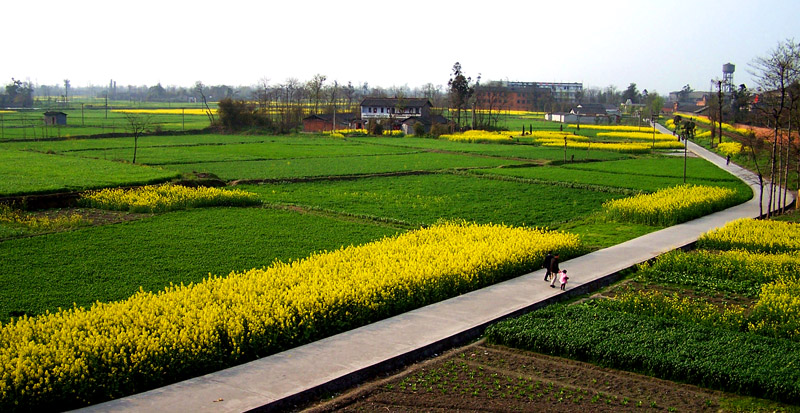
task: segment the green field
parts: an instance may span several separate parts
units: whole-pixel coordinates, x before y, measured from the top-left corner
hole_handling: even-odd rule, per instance
[[[266,202],[316,207],[341,213],[379,217],[404,222],[411,226],[431,225],[440,219],[461,219],[482,223],[503,223],[516,226],[556,227],[560,224],[597,211],[602,203],[622,196],[603,192],[566,188],[550,185],[540,185],[485,179],[462,175],[434,174],[361,179],[356,181],[319,182],[244,186],[246,190],[259,193]]]
[[[69,109],[56,109],[67,114],[67,125],[61,126],[44,126],[43,118],[45,110],[35,111],[22,111],[0,114],[0,142],[11,140],[33,140],[53,138],[66,138],[80,136],[117,133],[128,133],[129,127],[124,114],[112,111],[114,107],[110,107],[107,113],[104,107],[100,108],[85,105],[82,111],[79,105],[74,105]],[[173,131],[198,130],[208,127],[210,122],[206,115],[157,114],[150,116],[150,130]]]
[[[151,167],[101,160],[25,151],[7,150],[0,148],[0,196],[88,189],[122,185],[145,184],[166,181],[179,175],[177,172]]]
[[[473,171],[474,173],[522,178],[536,181],[558,183],[572,183],[580,185],[591,185],[600,190],[606,187],[610,190],[619,189],[631,189],[649,192],[683,183],[683,159],[671,157],[642,157],[631,160],[570,164],[562,165],[558,167],[546,166],[530,168],[509,168]],[[742,182],[728,173],[705,161],[697,158],[687,159],[687,184],[710,184],[733,188],[749,197],[751,190]]]
[[[255,192],[264,205],[244,208],[228,207],[199,208],[155,214],[112,213],[87,208],[68,210],[98,221],[26,228],[23,220],[12,222],[0,216],[0,324],[24,315],[37,315],[73,307],[126,299],[139,290],[158,291],[172,284],[200,283],[208,276],[265,267],[278,260],[286,262],[343,246],[361,244],[446,220],[547,228],[579,234],[582,242],[581,251],[603,248],[660,229],[656,226],[614,222],[602,213],[602,203],[641,192],[650,192],[683,183],[683,159],[658,153],[642,155],[543,147],[526,141],[503,144],[470,144],[437,139],[402,137],[332,138],[320,135],[231,135],[209,134],[145,136],[138,140],[137,163],[132,165],[133,141],[131,137],[52,139],[0,140],[0,195],[20,195],[136,185],[162,181],[203,179],[207,174],[228,182],[232,188]],[[689,159],[687,172],[690,183],[734,188],[742,201],[752,195],[749,188],[720,169],[700,159]],[[535,123],[536,128],[551,128],[555,125],[534,119],[517,118],[516,122]],[[28,211],[23,217],[58,215],[58,211]],[[165,129],[182,126],[174,115],[163,123]],[[88,133],[101,133],[108,125],[86,126]],[[56,132],[76,134],[82,130],[71,126]]]
[[[275,260],[286,261],[305,257],[314,252],[368,242],[396,233],[397,229],[367,221],[349,220],[264,208],[224,208],[220,207],[173,212],[131,222],[85,228],[73,231],[2,241],[0,249],[0,321],[7,321],[10,315],[37,314],[75,305],[87,307],[96,301],[103,302],[128,298],[141,287],[147,291],[157,291],[170,284],[200,282],[210,274],[221,275],[270,265]]]
[[[445,151],[499,157],[554,161],[563,161],[565,154],[564,148],[545,147],[528,144],[485,144],[481,143],[471,144],[455,142],[442,139],[430,139],[409,137],[399,138],[383,138],[369,137],[367,138],[348,138],[348,140],[383,145],[389,145],[438,151]],[[604,160],[627,159],[631,157],[630,155],[606,151],[592,151],[568,149],[566,153],[568,159],[577,161],[592,160]]]
[[[7,195],[65,191],[164,181],[175,177],[209,173],[226,180],[266,180],[263,184],[237,186],[257,193],[270,208],[218,208],[167,213],[128,223],[83,228],[2,242],[4,258],[0,273],[4,286],[3,314],[36,314],[77,303],[84,306],[96,300],[118,300],[139,289],[157,290],[173,282],[197,282],[209,272],[219,274],[266,265],[274,259],[300,258],[311,252],[359,242],[448,219],[560,229],[580,234],[588,248],[602,248],[659,228],[607,221],[600,212],[602,203],[641,191],[651,191],[681,183],[682,159],[657,155],[636,156],[600,151],[575,151],[575,162],[563,163],[564,150],[527,144],[473,144],[434,139],[369,137],[340,139],[311,135],[274,136],[201,134],[176,136],[148,136],[140,138],[136,165],[128,163],[134,145],[131,137],[13,142],[0,142],[0,193]],[[690,182],[733,187],[747,195],[747,189],[723,171],[699,159],[689,159]],[[37,233],[0,222],[0,236],[12,237]],[[37,280],[28,292],[11,299],[23,279]],[[308,235],[314,226],[322,226],[317,235],[303,241],[294,234]]]

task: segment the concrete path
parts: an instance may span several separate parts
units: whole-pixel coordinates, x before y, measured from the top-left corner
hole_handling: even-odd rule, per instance
[[[538,271],[489,287],[422,308],[306,345],[235,367],[143,393],[85,408],[82,412],[238,412],[254,410],[268,411],[288,408],[303,397],[344,389],[377,373],[387,371],[465,343],[480,336],[488,325],[502,319],[521,314],[560,300],[585,293],[617,280],[618,272],[672,250],[692,244],[701,234],[738,218],[759,216],[758,200],[754,197],[751,201],[699,219],[642,236],[624,243],[564,262],[561,267],[569,270],[571,278],[568,291],[562,292],[543,281],[543,270]],[[757,190],[757,178],[753,174],[698,146],[690,143],[689,150],[741,178]]]

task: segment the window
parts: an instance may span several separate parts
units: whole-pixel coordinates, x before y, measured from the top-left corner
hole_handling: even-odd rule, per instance
[[[386,109],[382,107],[381,109],[381,113],[384,113],[384,109]]]

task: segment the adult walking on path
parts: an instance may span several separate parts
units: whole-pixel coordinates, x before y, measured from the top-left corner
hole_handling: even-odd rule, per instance
[[[554,257],[552,259],[550,264],[549,271],[550,271],[552,280],[550,286],[555,289],[555,283],[558,277],[560,271],[559,264],[559,258],[560,258],[558,253],[556,253]]]
[[[569,291],[542,288],[536,280],[543,276],[544,269],[327,338],[238,366],[157,389],[82,409],[87,412],[130,412],[149,411],[172,412],[237,412],[259,409],[288,408],[309,395],[335,391],[352,386],[364,379],[435,354],[479,337],[489,324],[536,309],[565,298],[584,294],[616,280],[618,272],[670,251],[690,245],[702,234],[735,219],[760,216],[759,199],[755,197],[749,201],[713,214],[642,236],[632,240],[567,261],[571,271],[582,275]],[[747,182],[758,195],[758,176],[734,164],[725,166],[725,158],[687,141],[688,149]],[[670,133],[658,124],[660,130]]]
[[[548,251],[548,252],[544,259],[543,267],[546,271],[544,277],[544,282],[549,281],[549,276],[550,278],[551,274],[550,266],[553,258],[552,251]]]

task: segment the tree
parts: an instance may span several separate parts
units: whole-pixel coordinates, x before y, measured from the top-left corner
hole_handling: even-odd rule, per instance
[[[666,100],[656,92],[648,93],[645,102],[645,116],[649,117],[653,116],[657,116],[660,114]]]
[[[318,113],[318,108],[322,93],[323,85],[327,78],[325,75],[317,74],[307,83],[307,87],[314,101],[314,114]]]
[[[28,108],[33,106],[33,85],[29,82],[25,82],[12,78],[12,83],[5,86],[5,94],[0,95],[0,107],[4,106],[8,106]]]
[[[211,125],[215,124],[215,119],[213,113],[210,108],[208,104],[204,90],[205,86],[201,81],[197,81],[194,88],[195,92],[199,94],[206,109],[206,113],[210,121]]]
[[[626,103],[629,99],[633,103],[639,103],[641,99],[641,94],[638,92],[636,83],[630,83],[627,89],[623,92],[622,97],[622,101]]]
[[[135,164],[136,160],[138,145],[138,140],[141,135],[147,131],[152,121],[152,115],[146,115],[130,113],[126,113],[125,117],[128,128],[131,134],[134,138],[134,150],[132,163]]]
[[[68,79],[64,79],[63,82],[64,82],[65,90],[65,96],[64,94],[65,99],[65,103],[69,102],[68,101],[69,92],[70,84],[70,80]]]
[[[746,118],[746,113],[748,112],[751,101],[751,94],[745,84],[740,84],[738,89],[733,92],[731,105],[733,121],[737,123],[743,122]]]
[[[160,83],[157,83],[156,85],[149,88],[147,94],[147,101],[160,101],[164,99],[166,95],[166,91]]]
[[[789,106],[789,87],[800,78],[800,47],[792,38],[780,43],[766,56],[756,58],[751,64],[757,84],[763,91],[763,101],[758,106],[769,118],[773,127],[773,136],[770,160],[770,188],[768,199],[767,216],[771,215],[775,190],[775,178],[781,176],[781,159],[778,155],[782,153],[783,140],[781,131],[786,128]]]
[[[451,109],[455,109],[456,113],[456,124],[461,128],[461,111],[466,108],[470,98],[471,98],[474,93],[474,87],[471,83],[471,77],[467,77],[462,73],[462,69],[460,63],[456,62],[453,67],[453,72],[451,77],[448,82],[450,97]]]
[[[689,97],[693,90],[689,84],[686,84],[678,93],[678,99],[679,101],[683,101],[688,100]]]

